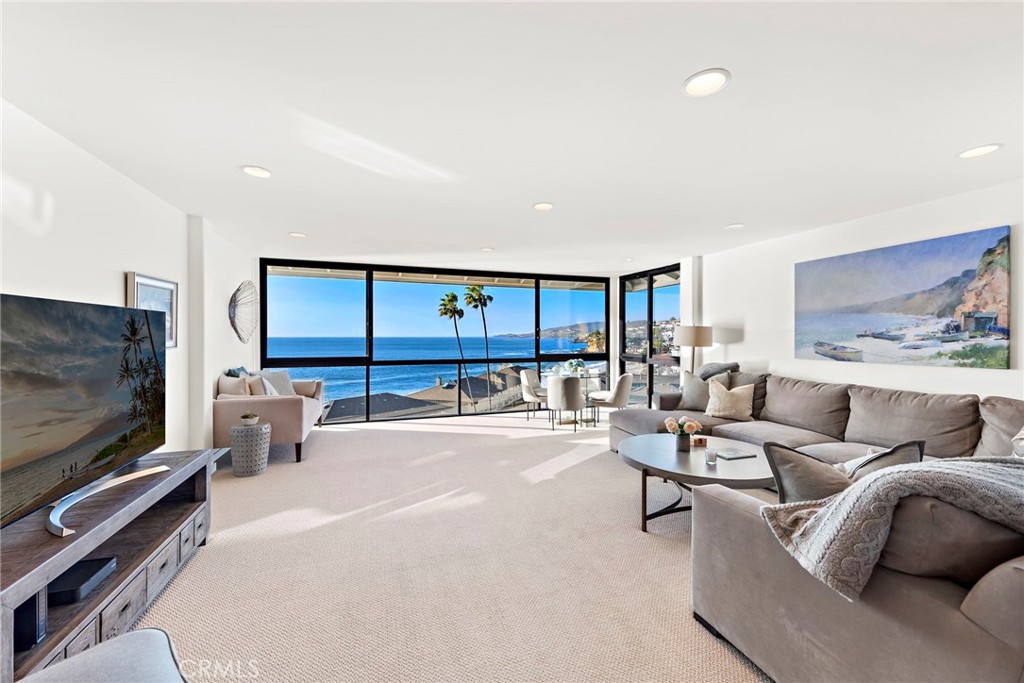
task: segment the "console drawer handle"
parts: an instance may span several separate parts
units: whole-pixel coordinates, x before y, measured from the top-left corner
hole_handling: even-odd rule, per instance
[[[125,612],[130,608],[131,604],[130,600],[121,608],[120,613],[124,613]]]
[[[159,568],[157,572],[161,572],[166,568],[168,564],[168,560],[165,560]]]

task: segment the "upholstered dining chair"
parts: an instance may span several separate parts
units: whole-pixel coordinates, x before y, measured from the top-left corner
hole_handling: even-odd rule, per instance
[[[614,386],[611,390],[590,392],[589,399],[595,413],[595,421],[599,423],[600,411],[600,407],[617,408],[624,408],[628,403],[630,393],[632,385],[633,377],[631,373],[626,373],[619,376]]]
[[[573,425],[575,433],[579,420],[575,414],[582,412],[586,407],[586,399],[582,391],[580,378],[571,376],[563,377],[559,376],[549,378],[548,387],[547,405],[552,414],[552,430],[556,423],[560,421],[561,411],[572,411],[574,415]]]
[[[547,396],[546,391],[542,389],[536,371],[527,369],[520,371],[521,386],[524,400],[527,407],[527,420],[530,420],[530,412],[533,405],[537,406],[535,410],[539,410],[542,405],[546,400]]]

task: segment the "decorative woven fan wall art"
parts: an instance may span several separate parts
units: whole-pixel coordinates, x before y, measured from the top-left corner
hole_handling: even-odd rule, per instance
[[[247,343],[255,330],[258,322],[258,305],[259,295],[255,284],[249,280],[245,280],[239,285],[230,298],[228,309],[228,314],[230,323],[240,341]]]

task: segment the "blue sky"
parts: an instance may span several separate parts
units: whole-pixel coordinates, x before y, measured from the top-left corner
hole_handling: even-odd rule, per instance
[[[928,289],[966,270],[977,268],[982,254],[1008,232],[1009,228],[1004,226],[838,256],[796,264],[796,312],[806,312],[828,310],[841,306],[873,302],[899,295]]]
[[[268,337],[350,337],[364,335],[365,285],[363,281],[283,276],[270,276],[268,280]],[[465,286],[446,284],[426,284],[395,282],[376,282],[374,293],[374,332],[377,337],[400,336],[444,337],[453,335],[452,321],[438,316],[438,305],[444,293],[455,291],[466,314],[459,324],[460,334],[467,336],[483,336],[480,312],[465,306],[462,300]],[[553,327],[580,322],[600,321],[604,318],[604,292],[541,289],[542,327]],[[508,333],[529,333],[534,329],[533,288],[486,287],[484,291],[495,298],[486,310],[489,335]]]
[[[678,319],[680,315],[680,289],[678,285],[667,287],[659,287],[654,290],[654,321],[663,321],[674,317]],[[647,290],[626,293],[626,313],[628,322],[640,321],[646,318]]]

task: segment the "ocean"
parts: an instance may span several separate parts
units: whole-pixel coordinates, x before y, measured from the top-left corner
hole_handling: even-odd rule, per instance
[[[458,367],[454,362],[427,365],[370,367],[370,394],[389,393],[408,395],[436,385],[438,376],[444,382],[457,380]],[[454,337],[375,337],[374,342],[374,360],[408,360],[459,359],[459,349]],[[268,358],[295,357],[310,358],[336,356],[359,356],[365,354],[365,341],[361,338],[268,337]],[[289,368],[292,379],[324,379],[325,399],[330,400],[362,396],[365,392],[365,369],[361,367],[313,367],[309,368]],[[528,358],[534,356],[534,338],[495,337],[489,340],[492,372],[512,358]],[[588,345],[561,338],[542,338],[541,354],[582,353]],[[485,358],[484,337],[462,337],[463,354],[468,358]],[[466,370],[470,376],[486,374],[486,364],[469,364]]]

